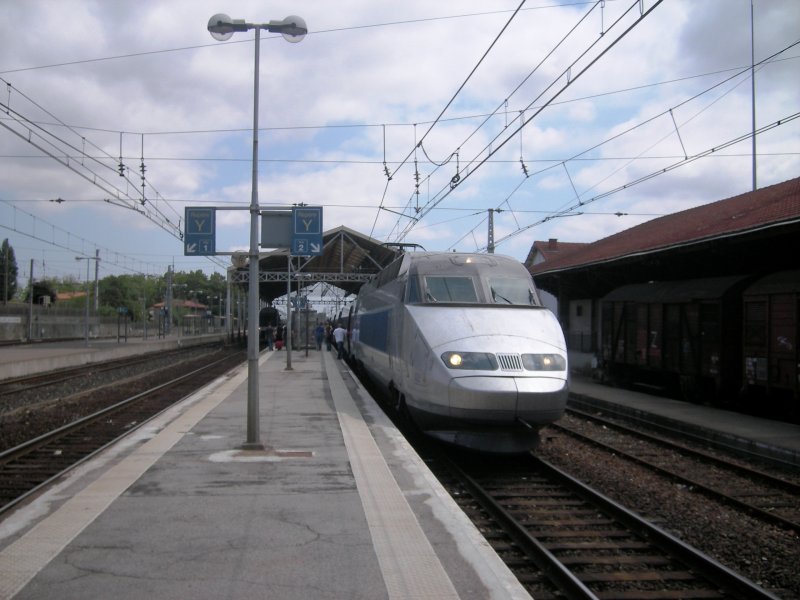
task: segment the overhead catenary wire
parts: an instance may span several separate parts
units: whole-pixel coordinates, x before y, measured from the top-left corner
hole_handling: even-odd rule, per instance
[[[460,179],[461,185],[469,177],[493,155],[497,152],[524,127],[533,120],[554,100],[590,69],[611,49],[660,5],[664,0],[657,0],[646,11],[640,11],[639,17],[634,17],[634,22],[615,37],[609,34],[613,29],[623,23],[623,18],[639,6],[639,1],[635,0],[606,30],[603,34],[589,44],[587,48],[580,52],[577,58],[573,59],[529,105],[526,109],[532,107],[543,95],[560,81],[565,78],[565,83],[558,88],[525,122],[519,124],[503,141],[496,145],[491,144],[491,149],[486,153],[487,147],[480,151],[476,157],[468,162]],[[572,68],[577,65],[579,60],[586,58],[590,51],[602,41],[609,42],[598,51],[597,55],[588,59],[588,64],[575,74],[571,73]],[[452,193],[455,188],[445,186],[429,201],[428,206],[435,206]],[[402,241],[420,219],[408,223],[393,241]],[[427,207],[424,207],[420,218],[424,216]]]
[[[669,115],[671,111],[687,104],[696,99],[750,71],[750,66],[742,67],[731,75],[669,108],[625,130],[614,135],[572,157],[563,162],[575,160],[599,147],[665,115]],[[783,48],[758,62],[757,66],[761,67],[772,62],[780,55],[790,50],[800,44],[800,40],[788,44]],[[435,207],[453,191],[446,185],[432,198],[431,203]],[[507,136],[503,144],[513,138],[514,134],[521,131],[532,118],[527,120]],[[420,218],[416,218],[413,222],[409,222],[402,234],[403,238],[419,222]],[[531,176],[536,175],[555,166],[554,164],[545,169],[529,174]],[[500,145],[492,149],[492,154],[500,150]],[[651,161],[654,157],[644,157]],[[633,158],[640,159],[641,155]],[[481,164],[489,161],[485,160]]]
[[[137,184],[130,179],[127,174],[131,170],[122,161],[122,155],[115,167],[85,152],[86,143],[99,151],[104,158],[114,161],[113,157],[91,141],[81,135],[23,92],[9,84],[10,88],[37,109],[43,112],[80,139],[81,148],[39,125],[16,109],[11,109],[10,102],[1,105],[10,119],[0,120],[0,125],[94,185],[105,191],[111,197],[106,201],[140,213],[157,225],[178,239],[182,239],[182,234],[176,223],[161,211],[157,204],[146,205],[144,197],[133,199],[128,191],[123,191],[99,172],[92,169],[83,159],[87,159],[100,170],[120,176],[129,188],[137,189]],[[71,152],[81,157],[80,163],[70,159]],[[142,170],[141,175],[143,185],[147,181]],[[120,154],[122,136],[120,131]],[[179,217],[178,213],[170,206],[173,211]],[[17,128],[11,125],[16,124]]]
[[[636,179],[574,204],[556,213],[550,215],[534,223],[528,225],[502,238],[495,240],[495,246],[508,240],[531,228],[553,219],[568,215],[574,210],[640,184],[721,150],[749,139],[753,135],[760,134],[800,118],[800,111],[761,127],[754,132],[750,132],[730,139],[723,143],[704,150],[665,167],[660,168]]]
[[[217,48],[223,45],[246,44],[252,44],[254,38],[249,38],[203,44],[190,45],[180,47],[128,53],[110,56],[74,60],[70,61],[0,70],[0,75],[86,64],[127,59],[196,50],[204,48]],[[359,30],[409,25],[422,23],[457,19],[476,18],[512,12],[514,9],[499,10],[468,13],[392,21],[377,23],[339,27],[309,31],[306,35],[315,36]],[[526,11],[541,10],[594,3],[598,0],[578,0],[571,2],[566,2],[522,9]],[[261,35],[262,40],[281,39],[281,34],[275,35]]]
[[[391,205],[395,204],[401,204],[401,202],[397,202],[397,198],[391,198],[387,193],[387,189],[385,186],[381,204],[382,208],[389,210],[397,208]],[[306,162],[302,160],[284,159],[269,158],[268,159],[264,158],[263,162]],[[576,161],[581,160],[615,160],[611,157],[600,157],[590,158],[578,157],[571,159]],[[415,228],[419,229],[425,227],[428,220],[423,218],[417,218],[416,220]],[[148,157],[148,162],[155,160],[193,160],[190,158],[170,158],[165,156],[160,158],[152,158]],[[492,157],[487,159],[486,163],[494,162],[497,163],[502,162],[502,158],[498,158],[500,154],[494,154]],[[348,162],[348,164],[354,163],[358,161],[306,161],[312,163],[324,164],[328,162],[333,163],[337,162],[342,163]],[[410,218],[411,215],[414,211],[416,205],[412,202],[409,207],[409,209],[404,217],[406,219]],[[562,159],[554,158],[557,161],[556,166],[560,169],[566,167],[562,167],[563,161],[568,159],[560,158]],[[422,176],[425,177],[424,181],[429,184],[433,183],[429,175],[423,172]],[[370,234],[374,233],[378,220],[378,212]],[[442,207],[443,205],[433,207],[429,210],[448,210]],[[405,186],[407,182],[406,182],[405,178],[398,178],[398,182]],[[198,159],[201,160],[238,160],[236,159],[227,159],[223,158],[217,159],[212,158],[208,159]],[[391,161],[385,161],[390,167],[395,164],[400,164],[399,162]],[[439,156],[433,156],[432,158],[440,159],[445,154],[439,154]],[[716,153],[708,156],[713,156],[718,157],[723,155],[720,153]],[[172,202],[177,200],[172,197],[165,201]],[[654,156],[649,156],[644,158],[647,160],[652,160]],[[439,124],[447,120],[446,118],[439,119]],[[504,202],[507,202],[509,198],[513,200],[512,195],[508,196]],[[126,161],[132,161],[135,157],[126,158]],[[532,164],[537,164],[537,160],[531,159]],[[539,159],[538,163],[541,164],[546,159]],[[205,202],[211,200],[202,199],[197,202]],[[685,156],[681,157],[674,156],[670,158],[685,158]],[[391,127],[391,125],[383,124],[385,130],[387,126]],[[159,135],[161,132],[154,132],[153,135]],[[453,120],[463,118],[461,117],[453,117]],[[521,142],[522,132],[520,128],[520,140]],[[505,122],[506,127],[509,126],[509,122]],[[520,122],[525,120],[523,116],[520,120]],[[80,155],[78,154],[76,156],[80,161]],[[489,113],[490,117],[496,113]],[[638,161],[639,157],[632,157]],[[397,187],[398,183],[395,183],[393,187]],[[408,126],[408,124],[404,124],[400,126]],[[569,169],[574,173],[575,169]],[[85,154],[92,154],[90,151]],[[426,165],[426,167],[423,171],[428,170]],[[245,161],[250,159],[241,159]],[[412,200],[415,196],[411,196]],[[518,204],[518,202],[514,202],[514,204]],[[281,128],[273,128],[276,129],[283,129]],[[430,194],[427,195],[430,199]],[[366,163],[369,161],[362,161]],[[451,147],[455,147],[455,143],[454,145]],[[384,159],[386,158],[384,153]],[[462,117],[465,118],[470,118],[468,117]]]
[[[627,161],[625,165],[620,166],[581,194],[577,192],[568,171],[566,172],[573,190],[578,199],[577,206],[566,203],[566,208],[553,210],[550,217],[537,222],[534,226],[555,218],[566,215],[573,216],[576,208],[583,205],[587,202],[579,198],[584,195],[621,171],[633,161],[644,159],[651,160],[655,158],[666,159],[665,155],[656,157],[651,156],[643,157],[644,153],[653,148],[672,134],[668,133],[663,137],[655,141],[637,155],[623,160]],[[619,133],[582,152],[581,155],[596,149],[605,144],[668,114],[677,128],[673,114],[674,110],[685,105],[701,97],[744,74],[748,73],[749,67],[737,73],[732,75],[670,108],[642,121]],[[722,94],[700,109],[692,116],[684,121],[684,125],[695,118],[743,83],[744,80],[737,83]],[[517,222],[517,231],[496,241],[495,245],[531,228],[531,226],[521,227]],[[680,162],[681,156],[673,156],[674,159],[678,159],[677,165],[689,163],[685,147],[680,143],[684,152],[682,156],[684,162]],[[763,67],[765,63],[782,52],[786,51],[800,42],[800,40],[764,60],[759,68]],[[521,186],[526,180],[522,180],[506,198],[506,204],[511,197]],[[580,155],[575,156],[559,164],[563,165],[566,171],[566,163],[579,159]],[[533,175],[537,175],[558,165],[554,164],[546,169],[535,172]],[[719,154],[719,150],[706,155],[702,158]],[[631,186],[624,186],[616,191],[627,189]],[[734,145],[725,143],[725,148]],[[473,229],[481,225],[477,224]],[[773,128],[769,126],[767,130]],[[746,154],[740,156],[750,156]]]
[[[549,104],[550,107],[567,105],[616,95],[629,93],[729,73],[739,76],[743,72],[751,69],[751,64],[746,66],[740,66],[707,72],[590,94],[562,100],[557,99]],[[172,136],[244,133],[251,134],[252,128],[232,128],[138,131],[113,129],[48,121],[32,120],[31,122],[41,126],[65,127],[75,131],[108,133],[117,135],[121,133],[138,136]],[[401,122],[323,124],[259,126],[258,132],[288,132],[292,131],[385,128],[403,128],[418,125],[430,125],[433,121],[420,120],[415,123]],[[378,159],[368,160],[320,159],[294,158],[259,158],[259,162],[272,162],[352,164],[379,164],[384,162]],[[204,157],[148,156],[148,160],[189,161],[250,162],[252,157],[233,158],[220,156],[214,157]],[[474,113],[441,118],[438,123],[449,123],[468,120],[491,118],[497,114],[497,110],[487,113]],[[761,61],[755,65],[777,64],[784,61],[798,60],[799,56],[777,57],[797,44],[792,44]],[[527,109],[513,109],[523,113],[528,110],[542,107],[535,104]],[[388,165],[400,165],[402,160],[387,160]],[[523,122],[525,119],[516,118],[506,124],[506,128],[517,121]],[[133,160],[139,157],[125,155],[125,160]],[[5,118],[0,111],[0,121]],[[726,79],[714,85],[728,81]],[[20,156],[4,155],[16,158]],[[559,161],[566,159],[551,159]]]
[[[415,138],[415,147],[422,147],[424,140],[439,121],[455,100],[496,44],[520,10],[526,1],[523,0],[496,36],[462,83],[438,115],[429,126],[427,130],[418,141]],[[413,148],[402,161],[393,174],[407,162],[415,152]]]

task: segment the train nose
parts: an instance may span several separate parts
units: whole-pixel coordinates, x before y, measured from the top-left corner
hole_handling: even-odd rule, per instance
[[[487,377],[476,376],[455,378],[450,381],[448,391],[448,399],[451,417],[490,423],[512,423],[520,418],[530,423],[543,423],[550,422],[560,417],[564,412],[568,390],[567,382],[563,379],[548,377]]]

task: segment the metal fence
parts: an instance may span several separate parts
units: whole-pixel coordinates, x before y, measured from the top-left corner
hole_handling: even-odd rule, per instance
[[[85,310],[55,306],[31,306],[20,304],[0,305],[0,342],[50,341],[85,338],[88,332],[88,338],[153,337],[165,335],[164,323],[157,319],[149,322],[131,321],[126,315],[102,316],[90,314],[87,320]],[[184,315],[170,330],[177,335],[199,335],[220,332],[225,322],[218,317],[195,317],[191,315]]]

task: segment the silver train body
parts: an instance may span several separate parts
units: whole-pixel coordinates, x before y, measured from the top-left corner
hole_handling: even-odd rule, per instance
[[[486,452],[517,453],[536,447],[540,427],[561,417],[565,409],[569,383],[566,345],[561,327],[552,312],[542,306],[529,272],[515,259],[498,255],[414,252],[402,255],[360,290],[351,321],[350,355],[356,366],[389,392],[398,409],[407,413],[420,429],[432,436],[454,444]]]

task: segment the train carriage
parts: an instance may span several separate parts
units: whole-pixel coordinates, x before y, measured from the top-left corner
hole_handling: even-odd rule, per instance
[[[741,347],[736,330],[724,324],[737,321],[740,310],[740,293],[747,281],[747,277],[736,276],[677,281],[654,282],[628,285],[616,289],[602,299],[602,362],[607,376],[622,383],[681,391],[687,399],[697,400],[712,397],[720,400],[736,393],[735,382],[740,381],[737,349]]]
[[[455,444],[491,452],[520,452],[536,446],[540,427],[561,417],[565,408],[569,383],[564,335],[554,315],[541,304],[530,274],[517,260],[497,255],[414,252],[402,255],[360,290],[351,325],[352,359],[356,365],[391,394],[398,409],[406,413],[427,434]]]
[[[800,271],[785,271],[766,275],[747,275],[626,285],[614,290],[603,298],[601,308],[601,365],[604,376],[620,384],[663,388],[666,393],[679,394],[689,400],[736,406],[749,412],[794,420],[800,419],[800,354],[797,348],[800,331]]]
[[[792,415],[796,420],[800,415],[800,352],[797,347],[800,336],[800,271],[785,271],[766,276],[754,282],[743,293],[743,359],[744,382],[747,393],[754,398],[771,398],[775,405],[772,409]]]

